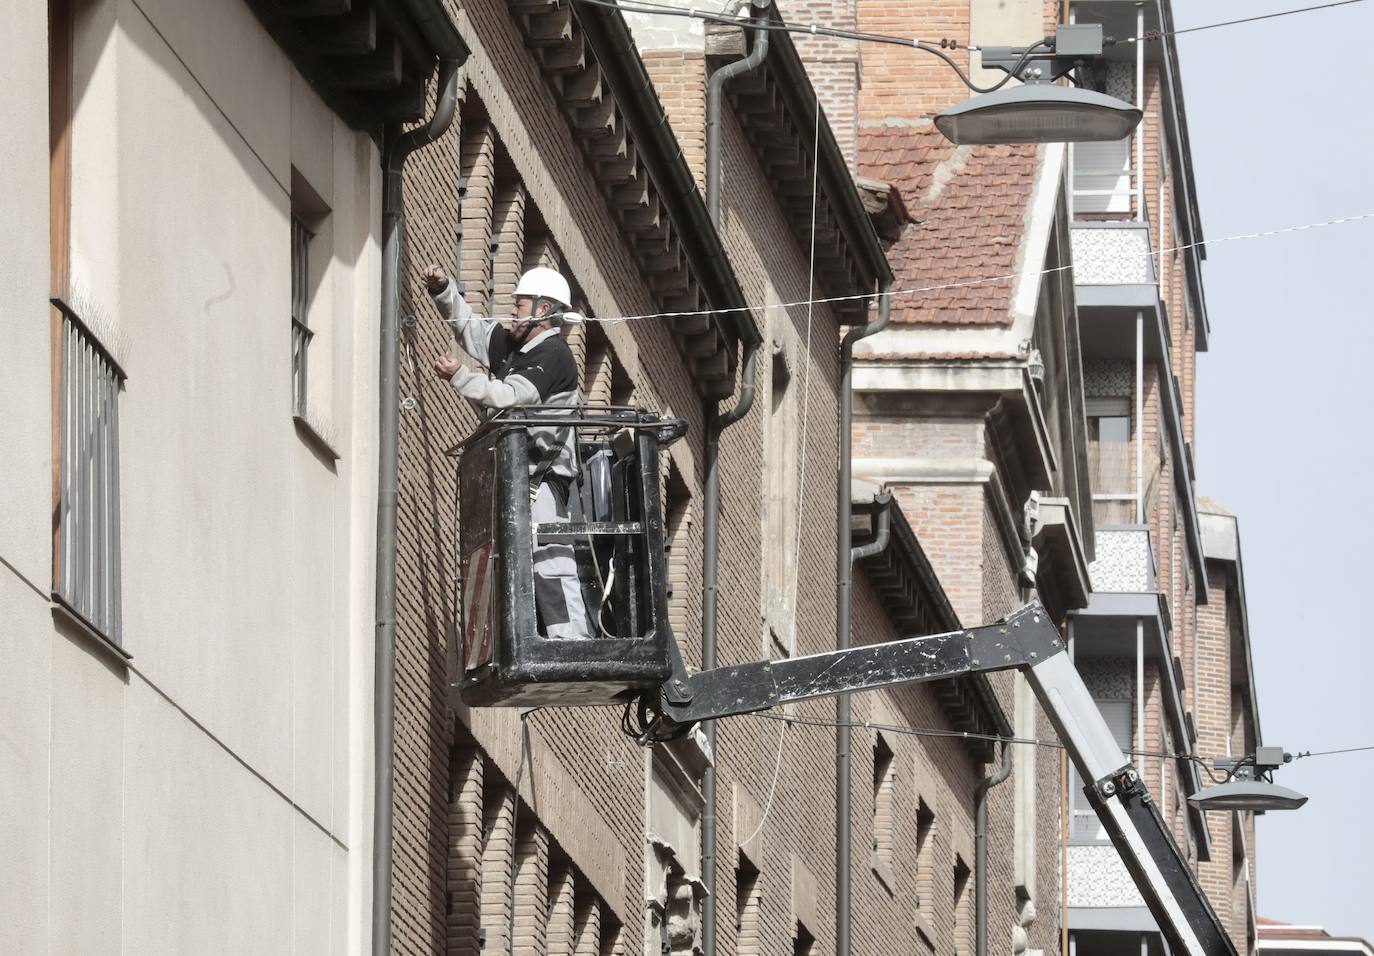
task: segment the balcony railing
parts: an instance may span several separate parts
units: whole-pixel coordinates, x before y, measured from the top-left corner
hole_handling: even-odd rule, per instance
[[[1155,586],[1155,566],[1149,532],[1146,528],[1123,528],[1119,529],[1100,529],[1095,533],[1096,559],[1088,566],[1094,592],[1124,592],[1137,593],[1151,591]]]
[[[1078,223],[1071,230],[1072,253],[1074,268],[1075,285],[1130,285],[1151,284],[1156,281],[1148,226],[1140,221],[1089,225]]]
[[[1101,845],[1069,845],[1068,850],[1068,903],[1070,908],[1109,907],[1144,907],[1145,903],[1114,846],[1108,843]]]

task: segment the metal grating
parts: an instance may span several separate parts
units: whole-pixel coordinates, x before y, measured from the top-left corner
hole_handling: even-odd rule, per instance
[[[121,641],[120,578],[118,396],[123,376],[109,356],[74,316],[63,314],[61,342],[61,460],[59,522],[60,556],[55,590],[60,598],[112,642]]]
[[[307,405],[308,348],[313,334],[308,325],[309,283],[309,263],[308,250],[313,234],[297,216],[293,215],[291,219],[291,295],[293,410],[296,415],[305,416]]]

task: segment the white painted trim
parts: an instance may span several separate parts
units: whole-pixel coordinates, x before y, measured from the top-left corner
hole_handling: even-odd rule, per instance
[[[853,473],[855,477],[887,484],[984,484],[990,481],[996,472],[996,465],[986,459],[935,458],[900,456],[901,457],[857,458],[853,459]]]
[[[1040,156],[1032,186],[1031,200],[1024,217],[1024,231],[1015,266],[1017,277],[1014,282],[1011,309],[1013,332],[1020,341],[1029,338],[1034,326],[1043,268],[1051,234],[1055,224],[1060,190],[1062,184],[1065,152],[1063,144],[1046,144],[1041,147]]]

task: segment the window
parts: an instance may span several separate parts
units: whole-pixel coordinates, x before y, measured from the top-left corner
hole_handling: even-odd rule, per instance
[[[314,334],[309,327],[308,317],[310,280],[309,249],[314,234],[296,214],[291,215],[291,313],[292,335],[292,387],[293,413],[301,417],[306,417],[308,389],[308,363],[309,347]]]
[[[933,894],[934,869],[933,864],[933,842],[932,838],[935,819],[935,814],[923,798],[917,797],[916,834],[916,849],[917,881],[916,904],[918,914],[927,917],[933,915],[927,911]]]
[[[762,946],[762,932],[760,922],[761,889],[759,883],[760,874],[744,854],[740,851],[736,871],[736,934],[737,938],[736,953],[740,956],[758,956]]]
[[[333,241],[329,207],[298,170],[293,168],[291,182],[290,244],[291,382],[291,411],[300,435],[329,460],[338,460],[331,423],[333,417],[332,300],[326,280],[333,254]]]
[[[59,394],[60,464],[57,542],[54,589],[60,601],[111,642],[119,644],[122,638],[120,594],[120,510],[118,396],[125,377],[118,364],[73,311],[61,307]]]
[[[707,758],[693,736],[674,744],[655,748],[650,755],[650,783],[645,836],[647,845],[646,867],[644,953],[649,956],[694,954],[700,944],[701,915],[704,887],[700,879],[700,830],[703,805],[699,779]]]
[[[1074,214],[1111,214],[1099,218],[1122,218],[1132,213],[1132,200],[1137,172],[1132,167],[1133,138],[1129,136],[1117,141],[1078,143],[1071,145],[1072,181],[1072,207]],[[1086,82],[1089,87],[1128,102],[1135,102],[1135,81],[1133,63],[1112,62],[1090,72]]]
[[[876,739],[873,751],[872,854],[872,869],[890,892],[894,889],[892,862],[893,849],[895,769],[893,753],[880,733]]]
[[[961,855],[956,854],[953,873],[953,898],[955,917],[953,946],[952,950],[955,955],[973,953],[971,909],[971,902],[968,884],[971,873],[970,867]]]
[[[1089,397],[1086,409],[1089,445],[1089,476],[1094,499],[1094,515],[1097,522],[1104,525],[1133,523],[1135,519],[1135,453],[1132,441],[1132,423],[1129,397]]]
[[[1087,796],[1083,791],[1083,782],[1079,780],[1075,771],[1076,784],[1074,789],[1070,841],[1074,844],[1105,842],[1108,838]],[[1114,740],[1124,753],[1132,749],[1131,735],[1132,725],[1132,701],[1128,699],[1099,699],[1094,701],[1111,730]]]
[[[796,390],[793,386],[792,360],[786,340],[775,338],[772,347],[769,408],[765,434],[764,463],[766,474],[763,526],[764,556],[763,576],[763,612],[767,635],[762,653],[769,658],[796,654],[795,614],[798,578],[795,558],[797,546],[799,481],[799,417]],[[785,328],[774,334],[787,335],[790,329]]]
[[[689,539],[692,520],[691,493],[676,466],[664,456],[668,463],[663,488],[665,563],[667,578],[667,596],[669,624],[680,640],[688,633],[687,602],[689,579],[693,564],[689,559]]]

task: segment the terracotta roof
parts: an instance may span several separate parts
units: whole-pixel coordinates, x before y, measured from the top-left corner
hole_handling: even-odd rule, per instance
[[[1014,274],[1038,159],[1035,145],[955,147],[933,127],[864,127],[860,133],[860,171],[862,176],[888,182],[900,191],[913,222],[887,252],[899,289],[956,283]],[[1012,282],[1008,279],[946,288],[930,294],[893,298],[893,323],[926,324],[994,325],[1009,323]]]

